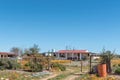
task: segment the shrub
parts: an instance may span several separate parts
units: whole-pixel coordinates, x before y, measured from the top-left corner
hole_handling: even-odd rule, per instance
[[[116,71],[118,72],[120,67],[120,64],[114,64],[112,67],[112,72],[117,74]]]
[[[0,69],[3,70],[9,67],[9,64],[7,59],[0,59]]]
[[[43,66],[39,61],[35,62],[32,60],[30,61],[29,62],[25,64],[25,66],[29,66],[32,72],[38,72],[43,70]]]
[[[116,74],[120,74],[120,67],[116,69],[115,72]]]
[[[4,59],[0,59],[0,70],[9,69],[17,69],[21,67],[22,66],[18,63],[17,62],[15,59],[11,59],[5,58]]]
[[[0,66],[0,70],[4,70],[6,68],[4,66]]]
[[[21,65],[19,63],[18,64],[16,60],[10,60],[8,61],[9,65],[8,69],[17,69],[21,68]]]
[[[63,65],[60,65],[59,67],[61,71],[65,71],[66,69],[67,68]]]
[[[59,63],[54,63],[53,62],[52,67],[58,67],[59,65]]]
[[[120,64],[117,65],[120,67]]]
[[[61,71],[65,71],[66,69],[67,68],[63,65],[58,63],[54,63],[53,62],[52,67],[58,67]]]

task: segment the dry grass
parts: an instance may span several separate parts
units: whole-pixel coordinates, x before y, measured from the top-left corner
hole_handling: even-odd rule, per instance
[[[56,62],[59,63],[71,63],[71,60],[51,60],[52,63]]]
[[[120,59],[114,59],[110,62],[113,64],[120,64]]]

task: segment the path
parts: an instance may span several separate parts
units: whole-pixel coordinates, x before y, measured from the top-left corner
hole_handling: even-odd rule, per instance
[[[73,68],[71,71],[71,69],[67,69],[65,72],[61,72],[57,73],[59,72],[54,72],[50,74],[46,77],[39,80],[47,80],[55,77],[63,73],[70,73],[74,72]]]
[[[74,80],[76,78],[81,76],[81,73],[80,73],[80,68],[72,67],[71,68],[67,68],[67,70],[65,71],[65,73],[74,73],[61,80]],[[63,73],[62,72],[59,72],[59,73],[56,72],[56,73],[52,73],[44,78],[43,78],[39,80],[47,80],[53,78]],[[69,66],[80,66],[80,61],[73,61],[73,62],[67,64],[66,65],[69,65]],[[87,65],[88,64],[88,62],[84,62],[84,65]],[[78,73],[79,70],[79,73]],[[64,64],[65,65],[65,64]]]
[[[80,73],[82,72],[76,72],[78,73],[73,73],[73,74],[69,76],[62,80],[74,80],[79,77],[85,74],[87,72]]]
[[[69,76],[62,80],[73,80],[78,77],[80,77],[80,74],[75,74],[77,73],[73,74]]]
[[[62,72],[51,72],[51,74],[50,74],[46,77],[39,80],[46,80],[56,77],[58,75],[62,74]],[[66,72],[70,71],[71,72],[68,68]]]
[[[58,75],[58,73],[54,74],[56,73],[52,73],[48,75],[49,76],[41,79],[39,80],[47,80],[54,77]]]

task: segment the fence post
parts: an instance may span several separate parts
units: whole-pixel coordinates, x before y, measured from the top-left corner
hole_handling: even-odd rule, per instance
[[[92,56],[90,54],[90,75],[92,73],[91,69],[92,65],[91,62]]]
[[[81,61],[81,73],[82,71],[83,64],[81,59]]]

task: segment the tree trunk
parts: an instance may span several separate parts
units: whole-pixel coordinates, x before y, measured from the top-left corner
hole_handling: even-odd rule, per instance
[[[109,60],[109,73],[113,72],[112,71],[111,66],[111,60]]]
[[[109,73],[109,61],[107,56],[106,61],[106,63],[107,73]]]

